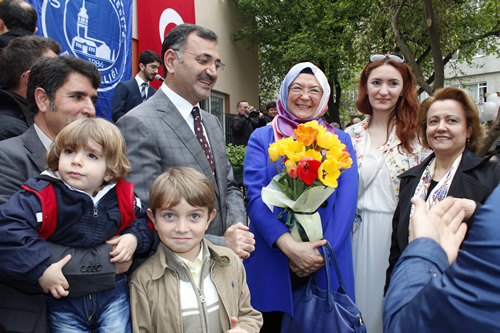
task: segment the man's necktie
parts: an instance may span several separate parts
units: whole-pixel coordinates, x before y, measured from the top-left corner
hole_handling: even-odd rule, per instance
[[[143,82],[141,86],[141,96],[143,101],[145,101],[147,96],[146,95],[146,89],[148,84],[145,82]]]
[[[202,148],[214,174],[215,176],[215,173],[212,154],[211,153],[207,138],[204,132],[201,120],[200,110],[196,107],[194,107],[192,111],[192,113],[194,120],[194,125],[195,133],[196,137]]]

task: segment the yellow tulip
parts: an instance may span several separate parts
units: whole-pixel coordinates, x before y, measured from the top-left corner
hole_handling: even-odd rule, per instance
[[[306,149],[305,156],[307,157],[311,157],[321,162],[323,159],[323,155],[319,152],[315,150],[311,149],[307,150]]]
[[[272,162],[276,162],[280,157],[280,155],[278,149],[272,145],[270,145],[269,149],[268,147],[268,152],[270,159]]]
[[[304,158],[305,151],[305,147],[303,144],[296,141],[292,141],[287,143],[285,149],[285,154],[287,158],[295,162],[298,162],[303,156]]]
[[[333,160],[327,160],[321,164],[318,170],[318,177],[321,182],[325,185],[333,188],[337,188],[338,184],[337,180],[340,175],[340,172],[336,160],[332,159]]]
[[[291,168],[295,168],[296,170],[297,166],[296,162],[293,161],[289,159],[285,162],[285,166],[287,170],[290,170]]]
[[[339,169],[346,169],[351,167],[353,161],[352,160],[349,153],[346,151],[342,151],[342,153],[337,160],[338,160],[339,165]]]

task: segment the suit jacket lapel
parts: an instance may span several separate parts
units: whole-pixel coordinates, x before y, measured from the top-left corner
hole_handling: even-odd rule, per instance
[[[197,140],[196,137],[186,121],[174,105],[161,90],[153,95],[153,98],[156,104],[158,111],[163,112],[160,116],[161,120],[168,126],[170,127],[173,133],[175,133],[186,148],[186,153],[190,153],[197,162],[199,166],[205,175],[216,184],[216,180],[213,176],[212,170],[207,159],[205,158],[203,149]]]
[[[46,150],[38,136],[34,127],[35,126],[31,126],[27,131],[26,135],[23,135],[23,143],[26,148],[29,152],[27,156],[33,163],[33,164],[37,166],[40,172],[45,171],[45,158]]]

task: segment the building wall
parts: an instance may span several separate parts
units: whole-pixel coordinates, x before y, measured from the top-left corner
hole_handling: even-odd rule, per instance
[[[258,107],[259,103],[258,80],[258,59],[257,48],[253,48],[249,49],[245,46],[233,40],[232,36],[240,27],[244,26],[235,4],[233,0],[195,0],[195,12],[197,24],[212,30],[219,36],[219,42],[220,56],[222,61],[226,66],[225,70],[219,73],[219,77],[214,90],[227,95],[225,112],[237,114],[236,104],[239,100],[246,99],[252,105]],[[138,39],[137,26],[137,0],[134,0],[134,5],[133,38]],[[137,66],[134,63],[133,69],[135,76]],[[137,54],[137,48],[133,51]]]

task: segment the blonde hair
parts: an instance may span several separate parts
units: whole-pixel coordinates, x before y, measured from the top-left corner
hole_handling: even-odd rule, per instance
[[[448,100],[453,100],[459,103],[463,108],[466,119],[467,127],[471,134],[470,138],[467,142],[467,148],[474,153],[478,148],[479,142],[483,136],[483,129],[480,124],[479,112],[476,104],[472,98],[464,91],[458,88],[452,87],[448,87],[446,88],[441,88],[435,92],[434,96],[428,98],[423,101],[418,110],[418,117],[417,130],[423,146],[427,148],[431,148],[428,143],[426,134],[427,124],[427,113],[432,104],[437,101]]]
[[[150,208],[155,215],[157,209],[171,208],[177,205],[184,198],[192,207],[207,207],[209,214],[213,211],[216,199],[214,185],[207,177],[195,169],[188,167],[174,167],[169,169],[158,177],[152,185],[149,198]]]
[[[64,127],[57,136],[52,146],[49,150],[46,156],[46,169],[54,172],[58,170],[59,159],[62,151],[67,148],[74,150],[78,150],[82,148],[92,150],[89,145],[89,140],[93,140],[102,147],[102,156],[106,158],[107,175],[111,176],[110,183],[115,182],[125,177],[130,170],[130,163],[126,154],[126,147],[124,139],[119,129],[113,123],[101,118],[86,118],[77,120]]]

